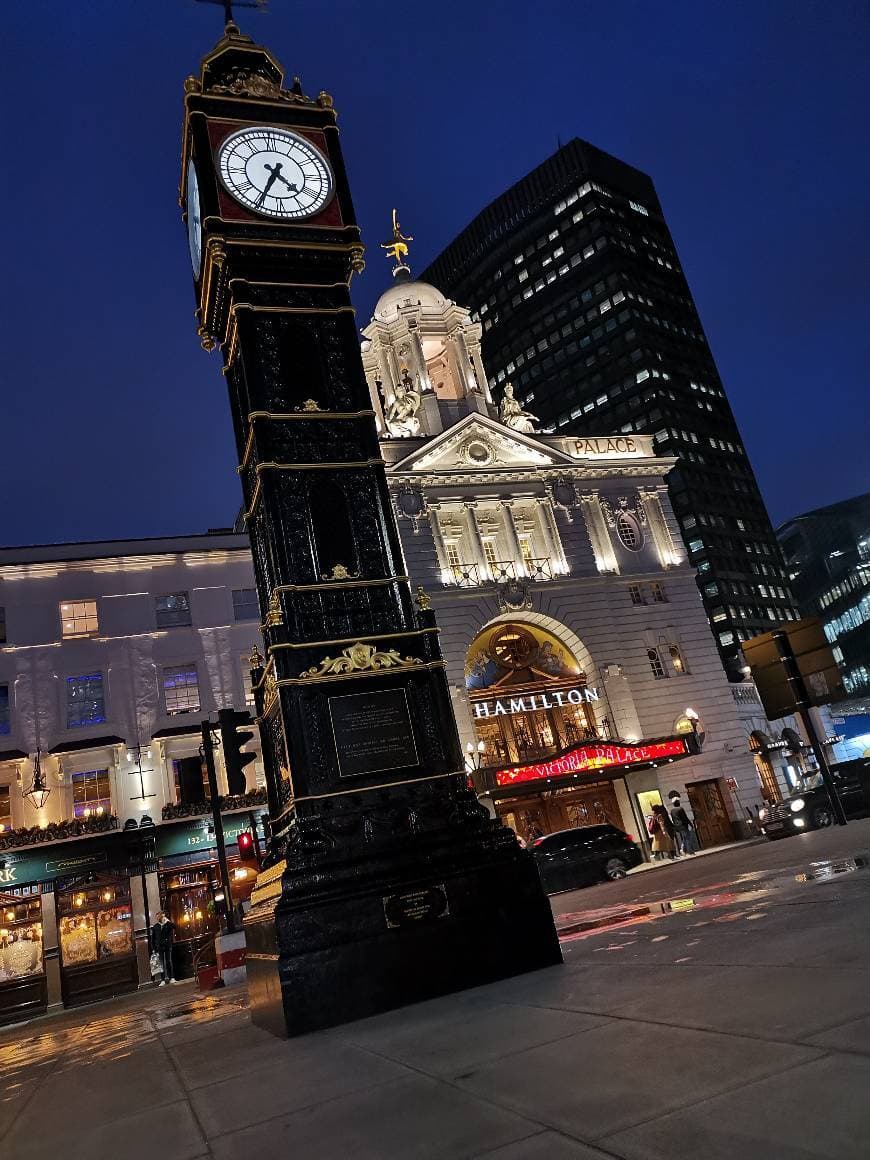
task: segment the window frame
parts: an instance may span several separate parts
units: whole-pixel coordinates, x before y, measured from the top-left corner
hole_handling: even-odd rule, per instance
[[[89,599],[65,600],[59,602],[58,606],[61,629],[61,640],[83,639],[99,635],[99,616],[97,598]],[[73,630],[68,632],[65,628],[67,624],[73,625]],[[83,624],[82,628],[77,628],[77,624]],[[76,609],[86,609],[78,613]],[[93,611],[87,611],[91,607]]]
[[[72,797],[72,818],[82,818],[89,817],[93,814],[102,815],[111,815],[113,811],[111,792],[112,788],[109,768],[101,768],[92,770],[71,772],[70,777],[70,786]],[[97,791],[93,796],[88,796],[88,781],[83,782],[85,794],[80,803],[76,803],[76,779],[91,778],[95,778],[94,787]],[[102,788],[106,790],[105,795],[99,792]]]
[[[261,616],[258,597],[256,587],[245,587],[247,588],[232,589],[231,593],[233,608],[234,621],[237,622],[251,620],[255,620],[259,621]],[[252,615],[239,615],[241,609],[253,605],[254,611]],[[252,599],[246,601],[242,600],[237,600],[237,595],[247,594],[252,593]]]
[[[656,646],[651,646],[646,649],[647,660],[655,680],[668,679],[669,675],[660,656],[659,650]]]
[[[161,690],[165,715],[170,717],[181,716],[201,712],[202,702],[197,665],[195,661],[191,661],[173,665],[162,665],[161,670]],[[179,684],[168,685],[167,680],[174,676],[186,676],[193,675],[194,681],[183,681]],[[195,690],[195,705],[188,693]],[[170,709],[170,692],[173,696],[173,707]]]
[[[105,677],[101,669],[96,671],[69,675],[64,676],[65,694],[65,720],[67,729],[79,729],[88,728],[106,723],[108,719]],[[70,700],[70,688],[74,681],[82,682],[98,681],[101,695],[101,715],[93,719],[73,721],[71,711],[73,707]]]
[[[189,591],[177,591],[155,595],[154,600],[155,623],[158,630],[165,630],[177,627],[192,627],[192,611]],[[180,615],[178,610],[160,609],[158,603],[162,600],[176,600],[182,597],[186,603],[187,620],[161,620],[161,617],[172,617]]]

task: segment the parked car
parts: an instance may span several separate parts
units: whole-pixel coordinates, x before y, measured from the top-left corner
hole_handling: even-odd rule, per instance
[[[631,868],[643,861],[643,855],[638,845],[626,834],[610,824],[598,824],[556,832],[534,840],[528,845],[536,860],[542,883],[548,894],[587,885],[607,879],[623,878]]]
[[[780,802],[764,808],[759,813],[759,822],[762,833],[770,840],[776,840],[813,829],[826,828],[834,823],[835,815],[826,789],[820,774],[812,774],[804,778],[803,787]],[[832,764],[831,769],[846,816],[853,818],[870,813],[870,758]]]

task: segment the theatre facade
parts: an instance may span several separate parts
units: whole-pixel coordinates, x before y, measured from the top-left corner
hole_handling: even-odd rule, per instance
[[[610,821],[643,842],[650,808],[676,787],[695,816],[702,844],[713,845],[741,836],[763,794],[737,701],[724,674],[668,499],[665,480],[676,460],[657,454],[652,437],[616,435],[577,439],[537,432],[532,399],[492,398],[480,357],[480,325],[430,285],[413,281],[402,266],[364,331],[363,355],[410,577],[435,612],[471,778],[482,802],[525,839],[567,827]]]

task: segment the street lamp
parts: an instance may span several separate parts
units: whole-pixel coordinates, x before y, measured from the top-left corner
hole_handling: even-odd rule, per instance
[[[32,784],[23,794],[24,798],[30,801],[37,811],[44,807],[51,790],[46,784],[41,768],[41,751],[37,749],[34,763]]]
[[[468,742],[466,748],[466,757],[465,762],[467,772],[470,774],[478,771],[481,767],[486,746],[484,740],[479,740],[476,744],[472,742]]]

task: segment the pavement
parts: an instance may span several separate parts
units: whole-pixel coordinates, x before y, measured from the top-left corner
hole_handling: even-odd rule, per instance
[[[166,988],[0,1031],[0,1151],[6,1160],[49,1157],[140,1160],[237,1160],[240,1155],[270,1160],[555,1160],[812,1160],[864,1160],[870,1153],[870,974],[867,963],[870,908],[870,820],[772,843],[747,845],[552,899],[559,919],[610,909],[646,911],[613,924],[564,933],[566,964],[289,1041],[278,1040],[250,1024],[243,987],[199,997],[190,984]]]

